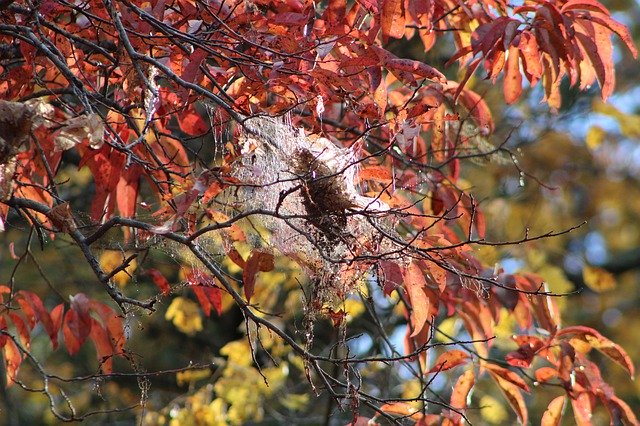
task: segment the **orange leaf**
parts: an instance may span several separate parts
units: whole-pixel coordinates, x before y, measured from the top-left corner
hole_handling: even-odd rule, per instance
[[[608,339],[592,328],[583,326],[571,326],[558,331],[557,336],[566,336],[577,335],[585,339],[593,348],[597,349],[625,369],[629,373],[632,378],[635,374],[635,367],[629,355],[617,344]]]
[[[541,422],[541,426],[559,426],[566,401],[566,396],[560,396],[552,400],[547,409],[544,413]]]
[[[16,300],[20,306],[23,314],[27,322],[29,329],[33,329],[37,321],[36,315],[34,310],[32,306],[30,305],[28,301],[23,298],[16,298]]]
[[[412,262],[408,266],[404,272],[404,285],[408,295],[411,306],[411,311],[410,320],[412,327],[412,332],[410,337],[414,337],[419,334],[428,320],[430,308],[430,301],[425,291],[426,283],[423,272],[419,269],[418,265]]]
[[[390,37],[396,38],[400,38],[404,35],[405,25],[404,0],[384,0],[380,15],[380,19],[383,38],[386,40]]]
[[[487,369],[491,375],[494,375],[511,383],[515,385],[526,392],[530,392],[529,386],[525,383],[523,379],[514,372],[510,370],[500,366],[490,363],[486,363],[482,365],[484,365]]]
[[[610,37],[610,32],[605,28],[586,20],[577,20],[575,36],[581,51],[585,53],[596,75],[599,84],[601,88],[601,95],[604,101],[613,93],[615,82],[615,73],[613,65],[613,49]]]
[[[445,124],[444,120],[445,112],[445,105],[441,104],[436,110],[433,119],[433,134],[431,144],[432,155],[439,162],[443,162],[446,160],[445,153]]]
[[[394,414],[409,417],[417,413],[417,409],[411,405],[404,402],[394,402],[392,403],[388,403],[383,405],[380,410],[390,414]]]
[[[510,104],[516,101],[520,96],[522,92],[522,76],[520,71],[519,48],[515,46],[509,46],[506,70],[503,83],[504,97],[507,104]]]
[[[490,370],[489,371],[491,376],[498,386],[506,400],[507,400],[518,417],[521,424],[526,425],[528,420],[528,411],[524,399],[518,386],[508,380],[506,380],[499,375]]]
[[[20,350],[12,338],[7,339],[3,348],[3,354],[5,363],[6,375],[6,380],[7,386],[13,385],[14,379],[17,375],[18,371],[23,359]]]
[[[475,378],[474,374],[472,370],[468,370],[460,376],[457,381],[453,389],[451,397],[450,402],[451,407],[460,410],[464,409],[467,405],[467,399],[470,391],[475,383]],[[456,413],[452,414],[456,417],[461,417]]]
[[[430,262],[429,269],[430,274],[433,278],[441,293],[445,290],[447,282],[447,271],[434,262]]]
[[[428,372],[429,373],[444,371],[448,370],[460,365],[465,364],[470,357],[469,354],[461,350],[450,350],[440,355],[435,362],[434,365]]]
[[[358,174],[357,181],[360,182],[368,180],[373,180],[385,184],[392,182],[393,178],[391,172],[389,168],[385,166],[369,166],[365,168],[362,168]]]
[[[593,402],[590,395],[586,392],[582,392],[571,398],[571,402],[574,414],[575,421],[577,426],[592,426],[593,408]]]
[[[632,54],[634,58],[637,58],[638,54],[635,44],[627,27],[614,20],[609,16],[602,14],[591,14],[589,18],[592,21],[600,25],[604,26],[617,34],[621,38],[628,48]]]
[[[22,345],[26,350],[30,350],[30,339],[31,339],[28,327],[21,316],[13,312],[9,312],[8,314],[12,321],[15,327],[19,337]]]
[[[531,84],[533,87],[541,77],[543,72],[539,48],[536,38],[529,32],[526,31],[521,34],[519,45],[519,51],[523,61],[523,66],[525,73]]]
[[[535,375],[536,381],[540,383],[544,383],[549,381],[557,377],[558,377],[558,372],[556,369],[549,367],[542,367],[537,370],[536,369]]]
[[[126,340],[121,317],[109,306],[100,302],[91,299],[90,304],[91,309],[97,314],[102,323],[102,325],[108,333],[108,338],[115,353],[119,353],[123,350],[125,341]]]

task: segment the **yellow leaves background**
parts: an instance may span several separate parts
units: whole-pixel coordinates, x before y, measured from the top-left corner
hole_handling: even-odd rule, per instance
[[[112,250],[106,250],[99,256],[99,263],[102,269],[108,274],[122,265],[129,255],[120,251]],[[128,284],[131,279],[131,277],[137,268],[137,263],[136,259],[132,259],[124,270],[120,271],[114,275],[112,279],[119,287],[123,287]]]
[[[582,273],[585,284],[592,290],[599,293],[602,292],[610,291],[616,288],[617,284],[614,275],[604,269],[586,265],[583,269]]]
[[[175,297],[172,301],[165,314],[165,319],[172,321],[175,327],[182,332],[191,336],[203,329],[202,317],[198,304],[190,300],[183,297]]]

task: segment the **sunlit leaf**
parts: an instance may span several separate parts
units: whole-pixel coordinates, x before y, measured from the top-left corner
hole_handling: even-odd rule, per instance
[[[430,373],[444,371],[448,370],[460,365],[465,364],[470,357],[468,353],[460,350],[452,350],[445,352],[438,357],[434,363],[434,366],[427,372]]]
[[[541,426],[559,426],[562,418],[562,416],[566,402],[566,396],[559,396],[552,400],[543,415],[541,422]]]

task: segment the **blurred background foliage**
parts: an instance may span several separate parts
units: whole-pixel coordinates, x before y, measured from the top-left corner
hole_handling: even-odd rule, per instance
[[[597,87],[583,93],[564,87],[562,109],[554,115],[541,103],[542,93],[538,86],[514,105],[505,106],[499,85],[493,86],[478,76],[470,81],[471,88],[486,97],[496,120],[496,134],[490,142],[508,148],[514,161],[490,161],[464,164],[462,181],[481,203],[487,218],[488,241],[519,240],[527,228],[532,236],[582,225],[566,235],[519,245],[477,248],[479,258],[509,271],[532,270],[545,278],[554,292],[571,293],[560,301],[565,324],[581,324],[595,328],[625,348],[636,364],[640,357],[640,83],[640,66],[628,55],[617,54],[617,88],[608,105],[599,101]],[[303,362],[280,339],[260,329],[250,329],[247,341],[244,319],[229,299],[222,298],[222,315],[205,316],[191,291],[174,287],[172,295],[160,301],[156,315],[125,317],[131,360],[115,360],[116,370],[131,372],[110,380],[89,378],[64,390],[79,410],[92,410],[131,406],[144,401],[146,409],[137,411],[142,424],[198,425],[273,424],[321,424],[329,413],[334,418],[350,421],[350,413],[340,414],[331,400],[317,399],[306,383]],[[50,307],[63,301],[60,294],[95,293],[95,278],[76,247],[62,238],[43,242],[23,224],[21,229],[7,229],[0,245],[0,284],[12,278],[29,286]],[[278,259],[275,271],[259,274],[254,301],[265,310],[279,314],[274,320],[293,333],[304,333],[302,278],[286,259]],[[367,311],[371,305],[396,321],[385,326],[389,335],[396,338],[403,319],[375,287],[363,282],[361,292],[346,301],[348,349],[362,355],[378,345],[366,333],[377,325]],[[192,265],[175,247],[158,247],[116,278],[123,290],[140,298],[158,293],[146,271],[156,267],[175,286]],[[57,424],[43,395],[0,386],[0,409],[0,424]],[[88,344],[71,360],[61,348],[53,353],[44,332],[33,341],[32,351],[52,373],[69,378],[96,373],[95,353]],[[479,424],[501,424],[515,419],[504,399],[487,386],[470,417]],[[602,375],[635,411],[640,413],[640,381],[630,381],[622,369],[608,361],[602,363]],[[411,398],[420,392],[419,384],[401,375],[388,377],[387,372],[373,362],[360,370],[399,397]],[[417,44],[398,44],[393,47],[399,56],[418,58],[442,70],[451,52],[445,37],[426,55]],[[88,205],[93,190],[87,169],[77,170],[69,160],[65,198]],[[637,44],[640,40],[640,10],[636,1],[604,1],[618,20],[630,26]],[[336,354],[340,330],[325,319],[317,322],[313,346],[326,348],[326,354]],[[554,393],[543,390],[527,400],[533,419],[539,419]],[[502,322],[495,351],[511,351],[509,319]],[[130,424],[131,416],[114,412],[94,419],[98,424]],[[122,249],[107,246],[100,260],[105,266],[122,262]],[[437,338],[445,342],[461,328],[456,321],[444,320]],[[20,375],[26,385],[38,386],[37,376],[25,362]],[[452,384],[436,380],[432,386],[445,397]],[[241,272],[227,259],[223,263],[231,275]],[[593,424],[604,424],[609,417],[598,412]],[[213,144],[213,138],[190,142],[205,146]],[[457,71],[453,66],[446,71],[453,77]],[[270,350],[257,350],[253,360],[250,347]],[[13,255],[21,259],[16,271]],[[134,375],[142,372],[151,373],[143,378]],[[212,250],[220,243],[212,240]]]

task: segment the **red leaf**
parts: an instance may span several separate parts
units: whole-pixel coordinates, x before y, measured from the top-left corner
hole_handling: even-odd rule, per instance
[[[514,336],[514,340],[520,345],[517,351],[512,352],[506,355],[505,360],[511,365],[525,368],[529,367],[534,358],[542,348],[546,346],[545,342],[541,339],[534,336]]]
[[[188,64],[184,68],[182,75],[182,79],[190,83],[198,82],[196,81],[202,76],[202,72],[200,68],[201,63],[210,55],[208,52],[200,48],[196,48],[194,52],[188,56],[189,60]]]
[[[138,193],[140,177],[142,174],[142,168],[137,165],[132,165],[121,172],[120,178],[116,188],[116,205],[121,215],[125,217],[134,217],[136,212],[136,204]]]
[[[382,65],[395,75],[400,80],[411,85],[415,83],[414,75],[436,81],[442,83],[447,83],[447,78],[440,71],[426,64],[416,60],[400,58],[382,48],[375,46],[371,46],[380,59]]]
[[[7,324],[4,316],[0,315],[0,348],[2,348],[5,344],[8,338],[7,334],[1,332],[7,330]]]
[[[544,413],[541,422],[541,426],[556,426],[560,425],[562,415],[566,401],[566,396],[560,396],[552,400],[547,409]]]
[[[114,354],[114,350],[106,331],[98,322],[98,321],[92,318],[92,324],[90,337],[94,344],[96,349],[98,361],[100,362],[101,368],[103,373],[108,374],[112,372],[112,366],[113,362],[112,357]]]
[[[210,129],[209,124],[195,111],[190,111],[181,115],[178,122],[181,130],[185,133],[190,136],[200,136],[206,134]]]
[[[84,342],[91,331],[91,318],[88,311],[89,307],[87,298],[84,294],[80,293],[71,298],[71,307],[66,313],[64,317],[63,328],[63,335],[65,340],[65,344],[70,355],[77,353],[80,347]]]
[[[572,345],[566,342],[561,342],[560,347],[560,351],[558,371],[559,378],[565,383],[571,383],[571,376],[574,369],[575,351]]]
[[[40,322],[50,338],[54,350],[57,346],[57,340],[58,328],[55,328],[51,318],[49,314],[46,310],[40,298],[36,295],[34,293],[22,290],[17,293],[28,302],[33,309],[37,318]]]
[[[438,287],[441,293],[446,289],[447,281],[447,271],[434,262],[429,262],[428,270],[435,283]]]
[[[59,331],[62,326],[63,317],[64,311],[64,304],[61,303],[55,307],[51,312],[51,318],[53,329],[55,332],[55,341],[52,337],[52,342],[54,349],[58,347],[58,335]]]
[[[243,289],[248,302],[254,293],[254,289],[256,276],[259,271],[266,272],[273,270],[274,266],[274,258],[272,254],[265,252],[254,250],[249,257],[246,262],[245,268],[243,270]]]
[[[615,82],[615,72],[613,64],[613,49],[610,37],[610,32],[604,28],[594,24],[586,20],[577,20],[575,36],[581,51],[585,53],[594,70],[601,88],[601,95],[604,101],[613,93]],[[586,85],[592,82],[586,81]]]
[[[329,2],[321,18],[331,27],[337,26],[341,24],[345,16],[346,10],[346,0],[335,0]]]
[[[617,418],[612,418],[612,422],[615,424],[618,424],[621,419],[624,425],[635,426],[640,423],[630,407],[626,403],[615,396],[612,396],[609,401],[610,404],[614,406],[617,412]]]
[[[146,272],[151,278],[154,284],[160,289],[163,296],[167,296],[171,291],[169,282],[160,271],[156,269],[150,268]]]
[[[76,337],[76,333],[72,330],[79,330],[77,325],[78,321],[78,313],[72,310],[68,310],[64,316],[63,331],[63,335],[66,347],[70,355],[76,354],[79,350],[82,342]],[[88,332],[84,337],[86,340],[86,335],[88,335]]]
[[[401,267],[395,262],[387,261],[380,261],[379,264],[383,274],[382,280],[384,295],[389,296],[392,291],[402,286],[403,280],[403,276]]]
[[[435,362],[433,367],[427,373],[431,373],[448,370],[460,365],[465,364],[470,357],[468,353],[461,350],[450,350],[440,355]]]
[[[430,308],[430,301],[425,291],[426,283],[423,272],[421,271],[416,263],[411,262],[404,271],[404,286],[407,291],[411,308],[410,320],[412,328],[412,334],[408,337],[414,337],[420,333],[428,321]]]
[[[235,248],[231,247],[228,251],[227,254],[232,261],[238,266],[241,268],[245,269],[246,262]]]
[[[120,174],[124,166],[126,158],[124,155],[116,151],[106,143],[100,150],[92,151],[84,155],[79,167],[81,167],[86,164],[91,170],[95,183],[95,194],[91,208],[91,219],[99,221],[112,213],[115,201],[113,194],[120,179]]]
[[[390,37],[396,38],[400,38],[404,35],[406,18],[404,8],[404,0],[383,0],[382,9],[380,15],[380,20],[383,38],[386,40]]]
[[[214,277],[199,270],[194,270],[188,275],[187,279],[203,310],[208,317],[211,311],[212,306],[220,316],[222,312],[221,289],[216,285]]]
[[[192,289],[198,300],[206,316],[210,316],[212,306],[215,309],[219,317],[222,313],[221,290],[217,287],[213,287],[193,286]]]

